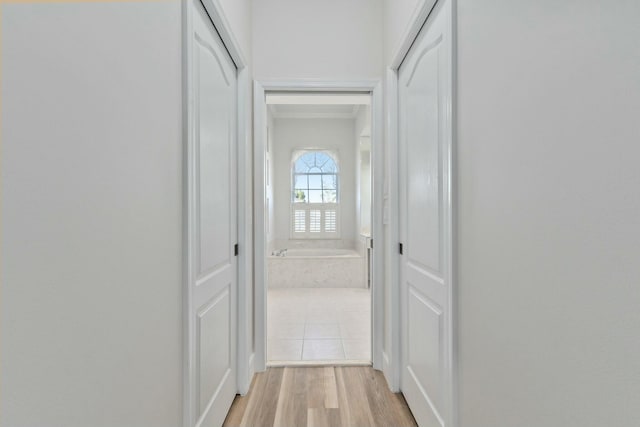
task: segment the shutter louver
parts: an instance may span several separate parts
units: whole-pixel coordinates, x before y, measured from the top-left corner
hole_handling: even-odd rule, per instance
[[[309,215],[310,219],[309,220],[309,231],[312,233],[319,233],[322,231],[321,228],[321,211],[319,210],[310,210]]]
[[[297,234],[299,232],[303,234],[306,230],[306,211],[297,209],[294,212],[294,230]]]
[[[329,209],[324,212],[325,217],[324,222],[324,232],[327,233],[333,233],[337,232],[337,219],[336,210],[329,210]]]

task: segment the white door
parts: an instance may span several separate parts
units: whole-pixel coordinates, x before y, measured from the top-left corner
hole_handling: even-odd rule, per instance
[[[189,205],[188,220],[189,250],[189,371],[188,426],[216,427],[221,425],[236,394],[236,299],[237,265],[234,248],[237,236],[236,213],[237,200],[236,177],[236,69],[205,10],[199,0],[193,0],[191,11],[189,120],[192,131],[189,139],[188,158]]]
[[[451,170],[452,132],[451,127],[452,95],[451,9],[449,0],[439,0],[399,70],[400,212],[401,260],[402,344],[401,388],[419,426],[451,426],[452,404],[451,351],[452,347],[451,308],[451,237],[452,231]]]

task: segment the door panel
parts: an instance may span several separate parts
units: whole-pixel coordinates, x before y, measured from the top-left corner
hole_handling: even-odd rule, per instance
[[[451,129],[451,24],[450,1],[440,0],[432,12],[399,71],[400,209],[400,230],[404,248],[401,264],[402,336],[403,349],[401,387],[420,426],[449,426],[451,418],[451,345],[452,339],[450,306],[451,296],[451,182],[450,175],[452,134]]]
[[[408,283],[409,288],[408,309],[408,342],[409,346],[407,367],[421,386],[436,408],[441,407],[442,399],[442,387],[440,373],[442,362],[442,309],[425,295],[420,293],[419,287]]]
[[[407,257],[413,263],[436,272],[440,272],[440,256],[442,245],[440,236],[441,222],[441,170],[439,162],[440,156],[438,130],[439,115],[438,106],[438,58],[440,42],[425,49],[415,66],[411,77],[406,84],[407,119],[406,123],[407,141],[420,141],[421,143],[411,145],[411,154],[408,158],[407,172],[408,210],[407,225],[411,232],[407,237]]]
[[[209,304],[205,304],[197,316],[198,363],[200,376],[199,387],[200,396],[198,414],[202,414],[207,405],[210,398],[214,394],[218,384],[222,383],[230,365],[230,336],[227,330],[230,323],[230,286],[228,285],[223,290],[221,294],[215,297]],[[226,324],[226,328],[219,327]]]
[[[236,299],[237,265],[233,247],[237,237],[236,211],[237,201],[236,176],[236,70],[206,12],[199,0],[193,0],[191,11],[192,36],[191,41],[190,86],[190,118],[193,129],[189,149],[189,210],[190,284],[189,325],[191,370],[190,375],[190,425],[213,427],[222,425],[237,390],[235,361],[236,337]]]
[[[230,121],[233,112],[229,111],[229,93],[230,83],[222,67],[219,56],[211,45],[196,35],[195,41],[197,82],[196,93],[198,108],[196,139],[198,154],[198,225],[200,229],[199,236],[215,236],[216,239],[199,238],[199,249],[200,275],[215,268],[230,264],[229,250],[230,238],[228,227],[230,220],[230,186],[219,184],[230,181],[230,164],[219,159],[230,159],[230,136],[231,125]],[[215,168],[205,166],[217,164]]]

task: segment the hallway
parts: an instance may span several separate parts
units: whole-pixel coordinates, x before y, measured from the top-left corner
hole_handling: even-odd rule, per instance
[[[0,0],[0,427],[434,426],[448,427],[640,427],[640,47],[640,0],[493,1],[487,0]],[[322,295],[331,288],[342,288],[339,295]]]
[[[324,427],[361,426],[400,427],[417,425],[402,395],[390,392],[382,373],[369,367],[305,367],[303,368],[270,368],[266,371],[256,374],[249,392],[246,396],[237,396],[224,423],[224,427],[252,427],[291,426]]]

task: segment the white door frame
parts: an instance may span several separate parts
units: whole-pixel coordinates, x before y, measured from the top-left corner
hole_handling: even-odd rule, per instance
[[[401,325],[400,256],[398,248],[400,242],[399,157],[399,120],[398,113],[399,79],[398,72],[400,67],[438,0],[423,0],[414,12],[387,69],[385,78],[387,102],[387,123],[385,135],[389,150],[389,219],[390,257],[388,263],[390,282],[390,312],[391,361],[387,379],[393,391],[401,391],[401,371],[402,367],[401,342]],[[452,418],[451,427],[458,426],[458,401],[457,302],[457,277],[456,273],[457,261],[457,184],[456,180],[457,172],[456,154],[457,126],[456,110],[457,100],[457,0],[450,0],[452,9],[452,103],[451,107],[452,145],[452,153],[450,173],[451,191],[448,198],[451,204],[451,233],[445,233],[451,252],[450,273],[451,280],[450,311],[449,326],[451,333],[451,338],[448,363],[450,371],[445,379],[449,384],[451,392],[449,397]]]
[[[372,93],[372,192],[373,222],[372,237],[374,244],[373,256],[372,309],[373,324],[372,333],[372,360],[374,369],[382,369],[384,305],[383,271],[384,255],[383,201],[384,157],[382,142],[382,130],[383,110],[381,81],[323,81],[292,80],[288,81],[254,81],[254,164],[255,252],[254,256],[255,266],[255,371],[265,371],[267,362],[266,347],[266,315],[267,299],[266,266],[265,211],[266,207],[265,178],[267,111],[265,94],[272,91],[285,92],[353,92]]]
[[[251,79],[248,64],[225,16],[218,0],[200,0],[204,7],[237,69],[237,175],[238,203],[237,210],[238,222],[237,239],[239,246],[237,292],[237,327],[239,332],[237,342],[237,377],[238,393],[247,394],[253,373],[251,358],[251,311],[253,294],[252,287],[252,251],[247,249],[252,247],[252,182],[250,175],[252,168],[252,152]],[[194,124],[190,103],[191,83],[189,75],[193,57],[190,39],[190,35],[193,30],[191,19],[192,5],[190,1],[182,1],[182,48],[183,54],[182,79],[183,157],[182,163],[183,195],[182,209],[183,235],[182,249],[183,259],[183,421],[184,427],[192,427],[195,422],[195,416],[192,412],[194,397],[191,393],[195,370],[190,345],[195,330],[189,319],[192,305],[192,297],[189,285],[188,268],[192,256],[189,252],[188,208],[191,201],[188,189],[189,175],[193,172],[190,168],[188,150]]]

